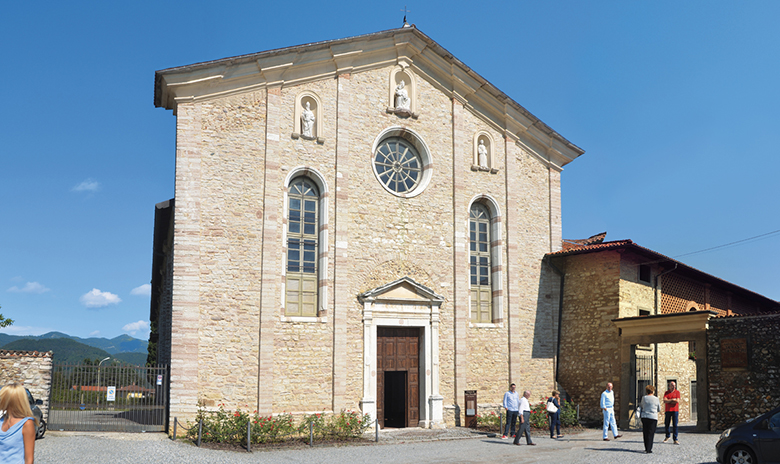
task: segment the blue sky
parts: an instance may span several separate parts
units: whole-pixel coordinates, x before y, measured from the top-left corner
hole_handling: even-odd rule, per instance
[[[657,1],[653,2],[554,1],[468,2],[407,2],[409,21],[573,143],[587,151],[562,172],[564,238],[583,238],[607,230],[607,240],[627,239],[776,300],[780,299],[780,206],[778,128],[780,121],[780,27],[780,2]],[[144,339],[148,333],[154,204],[173,197],[175,118],[170,111],[153,107],[153,79],[155,70],[265,50],[380,31],[402,25],[402,2],[164,2],[48,2],[30,1],[5,4],[0,32],[2,104],[0,131],[0,312],[17,322],[2,333],[39,334],[55,330],[79,336],[113,337],[125,333]],[[765,234],[762,238],[702,253],[679,256]]]

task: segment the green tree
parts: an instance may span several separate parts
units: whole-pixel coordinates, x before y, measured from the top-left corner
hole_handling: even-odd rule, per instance
[[[12,324],[13,324],[14,321],[11,319],[3,317],[3,314],[0,313],[0,328],[6,327]]]

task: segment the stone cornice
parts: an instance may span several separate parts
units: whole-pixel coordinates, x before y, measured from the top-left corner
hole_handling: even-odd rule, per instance
[[[352,73],[396,65],[410,68],[444,93],[460,102],[470,111],[519,140],[529,150],[558,169],[585,152],[567,140],[415,27],[413,26],[342,39],[314,43],[161,70],[155,73],[155,106],[176,111],[178,103],[213,99],[273,87],[287,87],[317,80],[334,78],[340,74]]]

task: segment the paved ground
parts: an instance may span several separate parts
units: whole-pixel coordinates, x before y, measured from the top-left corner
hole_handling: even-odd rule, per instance
[[[443,431],[411,429],[380,432],[380,443],[336,447],[328,446],[300,449],[245,451],[221,451],[199,448],[184,442],[173,442],[163,434],[80,433],[76,432],[47,432],[46,437],[36,443],[36,463],[181,463],[193,464],[234,463],[335,463],[344,464],[356,462],[389,463],[489,463],[502,462],[525,463],[595,463],[602,464],[683,463],[714,463],[717,433],[695,433],[689,429],[682,431],[679,445],[661,443],[664,434],[656,435],[654,454],[644,454],[641,432],[625,432],[622,438],[605,442],[601,440],[601,431],[590,429],[555,440],[542,435],[533,437],[538,446],[513,446],[511,440],[502,440],[494,436],[473,433],[464,429],[450,429]]]

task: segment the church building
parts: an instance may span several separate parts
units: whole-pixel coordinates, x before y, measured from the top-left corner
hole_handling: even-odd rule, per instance
[[[175,197],[156,208],[152,308],[153,341],[159,362],[170,364],[170,418],[191,419],[199,406],[251,409],[263,414],[359,410],[379,419],[380,427],[440,427],[465,424],[465,391],[476,390],[478,403],[498,404],[511,381],[533,392],[533,401],[555,389],[560,277],[544,261],[545,255],[561,250],[561,170],[583,152],[414,26],[171,68],[156,72],[154,102],[176,116]]]

